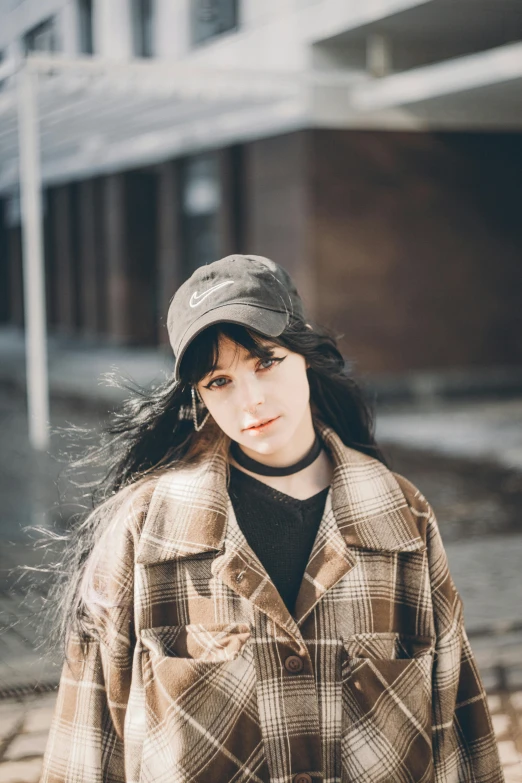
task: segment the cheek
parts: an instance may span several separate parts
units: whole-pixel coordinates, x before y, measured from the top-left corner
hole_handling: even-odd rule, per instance
[[[233,407],[230,398],[227,399],[226,392],[219,392],[221,391],[212,392],[206,391],[206,395],[202,395],[203,400],[211,415],[221,429],[225,431],[232,418],[232,413]]]
[[[289,366],[286,371],[283,383],[279,382],[277,386],[277,393],[280,398],[284,398],[290,410],[297,415],[301,412],[303,407],[308,403],[310,394],[308,379],[304,363],[296,363]]]

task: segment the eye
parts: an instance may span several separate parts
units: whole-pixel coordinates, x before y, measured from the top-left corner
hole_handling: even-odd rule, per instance
[[[260,361],[257,368],[264,371],[271,371],[275,365],[281,363],[287,357],[272,357]],[[222,377],[217,377],[204,386],[204,388],[211,390],[222,388],[229,384],[229,379]]]
[[[204,388],[212,390],[214,388],[221,388],[226,385],[227,385],[227,379],[223,377],[219,377],[217,378],[212,380],[209,384],[204,386]],[[222,381],[225,383],[220,383],[218,382]]]
[[[266,370],[270,370],[271,369],[277,364],[281,363],[284,359],[286,357],[271,357],[260,362],[260,369]],[[268,362],[272,363],[267,367],[263,367],[262,365]]]

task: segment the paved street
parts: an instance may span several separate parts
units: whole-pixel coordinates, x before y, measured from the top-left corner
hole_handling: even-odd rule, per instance
[[[482,403],[475,410],[477,431],[486,421],[492,449],[486,452],[466,454],[464,448],[444,451],[444,409],[411,413],[412,424],[406,412],[382,411],[378,429],[390,467],[411,479],[427,497],[437,514],[455,581],[464,601],[466,626],[489,697],[507,781],[522,781],[522,586],[519,573],[522,556],[522,469],[498,457],[509,417],[512,423],[511,443],[520,438],[517,403]],[[3,435],[0,462],[1,529],[0,572],[0,783],[37,781],[55,698],[60,662],[46,655],[39,620],[45,601],[45,584],[34,580],[30,590],[31,572],[22,572],[19,567],[35,565],[43,558],[35,533],[27,530],[28,525],[59,530],[78,509],[73,489],[59,476],[63,463],[64,440],[54,433],[49,456],[31,454],[26,435],[25,397],[0,385],[0,423]],[[69,423],[99,428],[108,403],[88,404],[54,401],[51,413],[54,428]],[[434,436],[423,445],[417,437],[417,423],[431,416],[439,422],[439,440]],[[448,405],[448,422],[458,416],[458,406]],[[460,409],[472,429],[471,405]]]
[[[506,467],[522,470],[522,399],[517,397],[513,399],[452,401],[436,400],[429,405],[418,405],[414,411],[410,406],[401,410],[391,410],[379,422],[377,433],[380,440],[403,445],[407,448],[429,453],[439,453],[445,456],[469,458],[479,461],[493,462]]]

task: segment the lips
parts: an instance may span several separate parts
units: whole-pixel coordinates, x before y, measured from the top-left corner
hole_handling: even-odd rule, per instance
[[[270,422],[275,421],[276,417],[271,417],[273,418],[268,418],[262,419],[252,423],[252,424],[245,428],[243,429],[247,431],[254,429],[259,429]]]

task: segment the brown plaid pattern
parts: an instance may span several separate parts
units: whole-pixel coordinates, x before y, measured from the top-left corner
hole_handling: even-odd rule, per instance
[[[99,625],[101,643],[93,639],[82,652],[77,640],[71,640],[72,669],[64,665],[40,783],[241,783],[245,781],[291,783],[296,773],[308,773],[312,780],[327,783],[463,783],[498,783],[504,781],[484,692],[463,625],[462,603],[451,578],[436,520],[428,502],[410,482],[371,458],[343,445],[332,429],[319,426],[335,468],[323,516],[298,597],[295,616],[291,616],[264,569],[239,529],[227,492],[224,460],[215,453],[196,468],[169,471],[153,485],[137,491],[124,526],[107,532],[95,573],[108,605]]]

